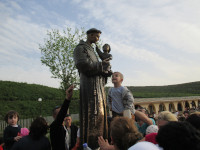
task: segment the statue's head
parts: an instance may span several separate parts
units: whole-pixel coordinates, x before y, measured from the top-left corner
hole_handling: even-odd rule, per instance
[[[103,51],[106,53],[110,53],[111,49],[110,45],[108,44],[104,44],[103,47]]]
[[[93,28],[89,29],[86,33],[87,33],[87,41],[92,44],[92,43],[96,43],[99,39],[100,37],[101,31],[95,28]]]
[[[93,28],[89,29],[87,32],[86,31],[87,35],[93,33],[101,33],[99,34],[103,33],[99,30],[95,28]]]

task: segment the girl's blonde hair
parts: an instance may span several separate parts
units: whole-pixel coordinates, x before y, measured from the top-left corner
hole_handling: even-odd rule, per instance
[[[158,116],[158,120],[172,121],[178,121],[177,117],[175,115],[168,111],[162,111]]]

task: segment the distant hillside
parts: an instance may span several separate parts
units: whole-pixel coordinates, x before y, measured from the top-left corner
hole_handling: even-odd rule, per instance
[[[20,113],[20,117],[24,118],[28,118],[37,116],[41,114],[44,116],[50,116],[54,107],[62,104],[65,96],[65,93],[58,89],[40,85],[23,83],[7,81],[0,81],[0,99],[1,103],[0,108],[0,121],[8,110],[15,110]],[[175,85],[161,86],[132,86],[128,87],[133,94],[135,98],[142,98],[165,97],[170,97],[193,96],[200,96],[200,82],[194,82],[188,83]],[[72,99],[70,106],[70,113],[79,113],[79,91],[75,90]],[[37,102],[38,98],[42,98],[42,102]],[[109,89],[106,87],[106,91]]]
[[[159,86],[130,86],[128,87],[132,93],[133,93],[134,97],[141,98],[145,98],[162,97],[174,97],[191,96],[199,96],[200,94],[200,81],[196,82],[195,82],[180,84],[175,85]]]
[[[54,88],[52,88],[45,86],[34,84],[21,83],[17,82],[5,81],[0,81],[0,100],[9,100],[13,101],[18,100],[36,100],[39,98],[50,100],[59,100],[64,98],[64,95],[61,90]]]
[[[0,81],[0,100],[9,100],[13,101],[18,100],[34,100],[34,101],[40,98],[48,100],[59,100],[63,99],[65,95],[64,94],[60,89],[34,84],[21,83],[17,82],[5,81]],[[164,86],[130,86],[128,87],[129,89],[133,94],[135,98],[142,98],[163,97],[171,97],[192,96],[199,96],[200,94],[200,81],[196,82],[194,82],[181,84]],[[73,99],[79,99],[79,96],[78,91],[74,91]],[[108,88],[105,89],[108,90]]]
[[[35,117],[40,115],[45,116],[51,116],[52,114],[52,110],[54,107],[62,104],[65,97],[65,93],[64,93],[59,89],[40,85],[23,83],[7,81],[0,81],[0,103],[1,101],[0,110],[0,120],[2,120],[5,114],[10,110],[15,110],[20,114],[20,118],[30,118]],[[77,95],[78,95],[77,91],[74,91],[74,95],[71,102],[70,107],[70,113],[78,113],[79,109],[79,103]],[[42,98],[42,102],[38,102],[38,98]]]

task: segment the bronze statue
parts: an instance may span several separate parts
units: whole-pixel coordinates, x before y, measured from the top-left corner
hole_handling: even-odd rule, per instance
[[[80,76],[80,136],[81,144],[88,143],[88,145],[91,149],[95,149],[99,147],[98,144],[98,136],[103,136],[107,140],[107,129],[108,131],[107,123],[106,100],[106,98],[104,90],[105,80],[109,75],[105,73],[106,69],[109,68],[110,64],[108,61],[104,60],[100,62],[97,57],[91,44],[98,42],[101,32],[101,31],[94,28],[87,31],[87,38],[86,42],[82,41],[77,45],[74,51],[74,58],[75,64],[79,72]]]

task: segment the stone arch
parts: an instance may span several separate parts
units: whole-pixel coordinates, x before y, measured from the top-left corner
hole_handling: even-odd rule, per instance
[[[159,111],[165,111],[166,109],[165,105],[163,104],[165,103],[160,103],[159,106]]]
[[[149,104],[148,109],[149,114],[151,114],[156,113],[156,109],[154,105],[153,104]]]
[[[196,109],[197,107],[195,101],[192,101],[191,104],[192,108]]]
[[[190,106],[188,101],[185,101],[185,107],[186,109],[190,109]]]
[[[200,108],[200,100],[198,100],[198,108]]]
[[[172,102],[170,103],[169,104],[169,111],[171,112],[175,112],[176,111],[175,106]]]
[[[183,111],[183,106],[181,102],[178,102],[177,107],[177,111]]]

